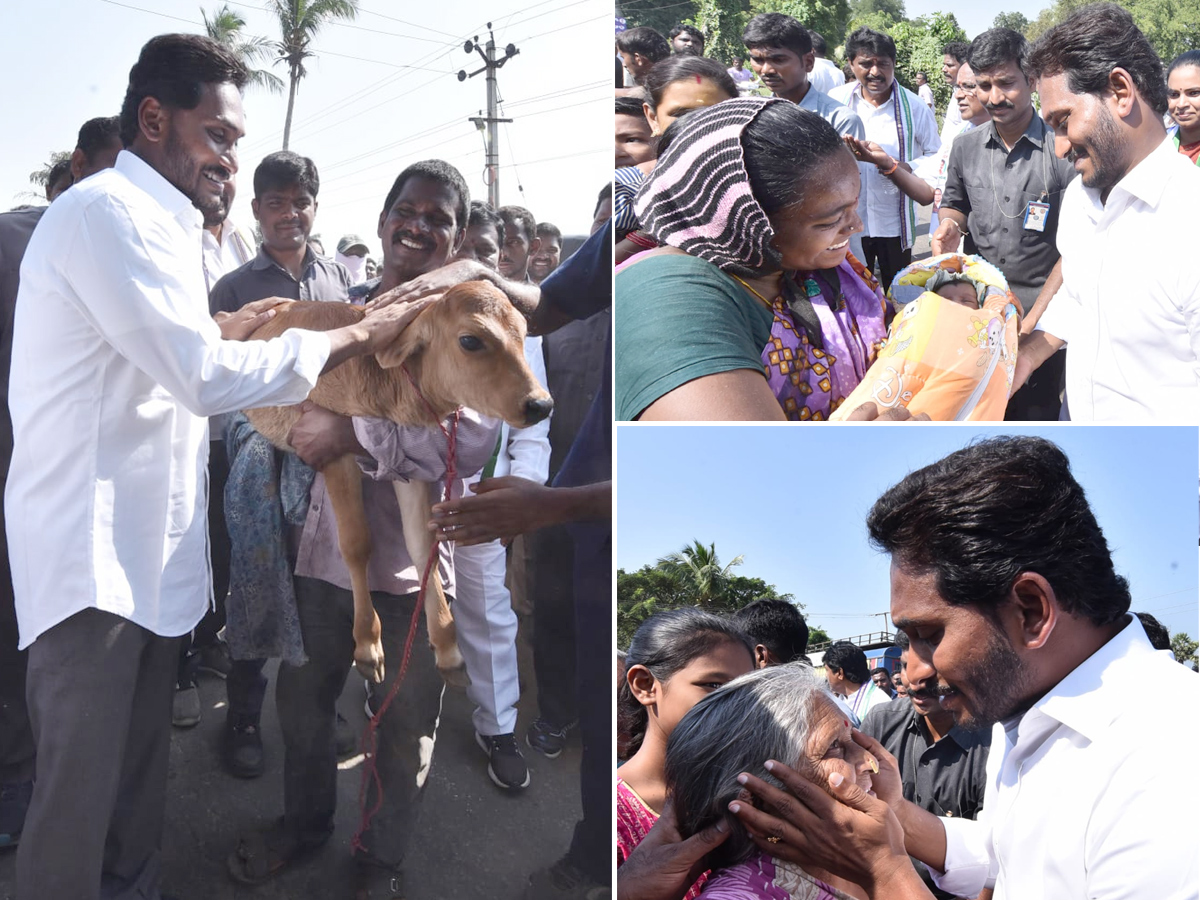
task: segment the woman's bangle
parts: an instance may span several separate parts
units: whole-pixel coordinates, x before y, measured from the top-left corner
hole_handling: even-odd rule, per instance
[[[892,175],[895,172],[899,165],[899,161],[894,159],[891,168],[886,171],[879,170],[881,175],[885,177]]]
[[[634,230],[630,232],[625,236],[627,240],[635,245],[644,249],[656,249],[660,244],[646,233]]]

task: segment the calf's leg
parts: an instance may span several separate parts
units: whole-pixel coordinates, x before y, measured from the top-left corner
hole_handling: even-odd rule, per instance
[[[454,622],[446,600],[439,575],[435,568],[431,573],[422,597],[429,639],[434,650],[436,666],[448,684],[458,687],[465,687],[467,682],[463,660],[457,645]],[[394,486],[401,513],[406,547],[417,568],[418,576],[422,575],[434,543],[433,535],[427,528],[431,513],[433,486],[425,483],[396,481]]]
[[[371,542],[362,496],[361,473],[354,456],[348,453],[322,470],[338,527],[339,547],[350,574],[354,609],[353,628],[354,648],[354,664],[363,677],[374,683],[382,683],[384,679],[384,659],[379,618],[372,604],[367,573]]]

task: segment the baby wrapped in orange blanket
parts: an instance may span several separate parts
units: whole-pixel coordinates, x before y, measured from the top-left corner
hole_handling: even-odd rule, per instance
[[[898,274],[887,296],[897,311],[886,342],[860,384],[830,417],[831,421],[842,420],[864,403],[872,401],[882,410],[903,405],[914,414],[924,413],[941,421],[1002,420],[1012,384],[1021,308],[1002,274],[979,256],[946,254],[913,264]]]

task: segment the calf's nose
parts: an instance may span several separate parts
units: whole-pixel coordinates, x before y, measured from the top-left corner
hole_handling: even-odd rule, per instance
[[[544,399],[530,399],[525,404],[525,426],[527,427],[541,421],[550,415],[553,408],[553,401],[549,396]]]

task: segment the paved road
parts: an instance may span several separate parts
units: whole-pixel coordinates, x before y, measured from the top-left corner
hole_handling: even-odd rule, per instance
[[[520,897],[530,871],[551,864],[566,851],[579,810],[578,768],[580,751],[577,732],[560,758],[551,761],[524,747],[533,782],[523,794],[511,795],[494,786],[486,774],[486,758],[474,741],[470,705],[464,694],[447,689],[430,778],[425,795],[419,833],[412,838],[406,876],[410,900],[508,900]],[[274,683],[274,663],[263,723],[268,769],[261,779],[246,782],[226,775],[218,763],[218,737],[224,718],[225,682],[202,673],[200,684],[204,716],[198,728],[173,733],[167,818],[163,839],[164,889],[182,900],[337,900],[351,897],[349,841],[359,819],[357,804],[361,776],[360,757],[342,763],[336,834],[318,856],[267,885],[249,889],[232,883],[224,864],[239,831],[282,814],[282,746],[271,693]],[[537,715],[530,654],[521,639],[521,674],[525,690],[519,709],[518,736]],[[352,673],[338,708],[358,729],[365,725],[363,682]],[[15,852],[0,853],[0,899],[14,900]]]

